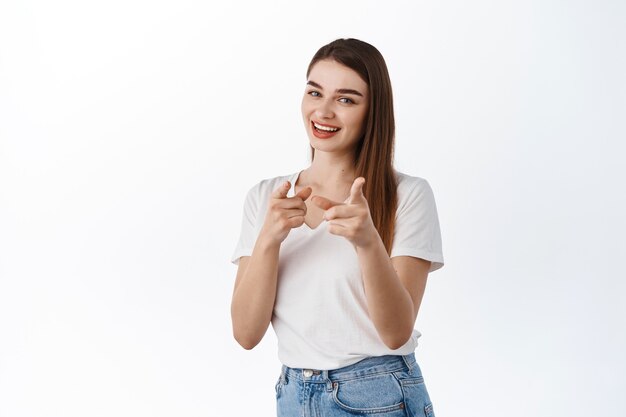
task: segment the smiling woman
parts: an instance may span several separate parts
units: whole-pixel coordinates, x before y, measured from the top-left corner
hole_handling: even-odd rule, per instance
[[[427,181],[393,169],[394,123],[391,85],[383,56],[372,45],[355,39],[339,39],[319,49],[310,63],[301,107],[304,124],[311,148],[311,165],[297,173],[261,180],[248,191],[244,207],[241,233],[231,261],[238,266],[231,307],[234,338],[247,350],[257,346],[271,323],[277,336],[279,358],[283,364],[276,385],[278,416],[296,416],[316,411],[322,416],[347,416],[360,413],[402,416],[435,415],[414,353],[420,334],[414,327],[429,273],[443,267],[441,235],[434,195]]]
[[[343,133],[334,141],[327,141],[335,146],[341,145],[345,148],[353,148],[363,133],[364,122],[368,108],[368,88],[367,83],[355,74],[353,70],[333,60],[322,60],[310,70],[305,94],[302,101],[302,114],[311,136],[321,139],[327,139]]]

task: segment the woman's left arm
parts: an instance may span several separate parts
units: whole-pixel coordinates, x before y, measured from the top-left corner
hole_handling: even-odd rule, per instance
[[[362,274],[369,313],[376,329],[383,342],[391,349],[398,349],[406,343],[411,336],[424,291],[431,262],[423,259],[410,256],[398,256],[391,259],[371,219],[368,203],[363,194],[362,188],[365,181],[364,177],[358,177],[353,183],[349,200],[347,204],[335,202],[320,196],[312,196],[312,202],[325,210],[324,218],[329,221],[328,232],[344,237],[353,243],[357,253]]]
[[[398,256],[390,259],[382,241],[377,232],[368,246],[356,246],[370,316],[383,342],[391,349],[398,349],[408,341],[413,331],[415,322],[424,292],[431,262],[426,260],[409,256]]]

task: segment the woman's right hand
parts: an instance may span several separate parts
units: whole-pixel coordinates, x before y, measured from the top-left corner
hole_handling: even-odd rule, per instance
[[[307,208],[304,202],[312,193],[312,188],[308,186],[292,197],[286,197],[291,185],[290,181],[285,181],[280,187],[273,191],[269,202],[264,224],[260,233],[267,239],[279,244],[287,237],[292,228],[300,227],[304,222]]]

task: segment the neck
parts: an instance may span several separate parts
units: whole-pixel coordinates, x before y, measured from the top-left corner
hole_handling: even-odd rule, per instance
[[[355,176],[355,168],[353,162],[353,155],[349,153],[341,155],[316,150],[314,159],[309,167],[306,171],[306,182],[322,188],[331,187],[335,187],[353,183]]]

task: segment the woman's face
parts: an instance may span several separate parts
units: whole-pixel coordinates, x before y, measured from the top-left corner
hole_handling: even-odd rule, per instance
[[[369,91],[368,86],[355,71],[333,60],[327,59],[318,62],[311,68],[301,106],[304,124],[312,146],[317,150],[326,151],[352,151],[364,132],[369,102]]]

